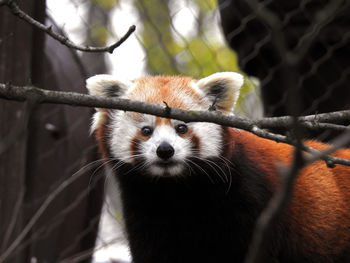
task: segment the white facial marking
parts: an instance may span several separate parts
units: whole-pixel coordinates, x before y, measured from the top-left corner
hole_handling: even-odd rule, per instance
[[[206,158],[214,157],[218,157],[220,155],[221,151],[222,139],[221,128],[218,124],[208,123],[203,122],[201,123],[192,123],[191,126],[193,130],[193,133],[199,138],[200,142],[199,157]]]
[[[129,116],[128,113],[121,111],[115,111],[110,114],[111,122],[110,126],[111,132],[110,140],[111,152],[113,156],[127,163],[131,163],[133,160],[130,146],[138,131],[139,130],[134,119]]]

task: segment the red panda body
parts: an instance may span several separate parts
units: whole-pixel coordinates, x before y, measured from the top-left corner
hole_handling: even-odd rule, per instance
[[[135,113],[98,109],[93,126],[103,157],[107,159],[116,174],[120,187],[127,235],[134,263],[243,262],[251,239],[256,220],[280,184],[276,163],[281,162],[290,165],[293,147],[258,137],[248,132],[207,123],[188,123]],[[292,202],[275,223],[260,257],[260,262],[312,262],[331,263],[350,262],[350,167],[338,165],[334,168],[327,168],[323,161],[318,161],[302,169],[297,179]],[[227,115],[235,103],[242,80],[237,73],[217,73],[198,81],[188,78],[150,77],[132,82],[124,82],[105,75],[92,77],[87,81],[91,95],[114,96],[162,104],[164,100],[169,106],[187,109],[206,109],[215,102],[216,109]],[[334,154],[339,157],[350,159],[350,150],[343,149]],[[328,146],[319,142],[307,141],[308,145],[321,150]]]

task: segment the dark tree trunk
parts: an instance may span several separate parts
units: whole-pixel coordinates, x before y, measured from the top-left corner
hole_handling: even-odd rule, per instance
[[[28,109],[21,103],[2,100],[0,104],[0,151],[0,182],[0,256],[11,245],[45,200],[53,194],[60,184],[70,178],[79,169],[97,158],[96,151],[88,130],[91,110],[57,105],[38,105],[29,116],[29,124],[22,132],[14,136],[24,123],[22,118]],[[69,258],[92,248],[95,242],[103,194],[103,176],[99,172],[92,174],[98,165],[93,165],[82,171],[82,175],[57,196],[5,262],[30,262],[34,257],[40,262],[56,262],[62,259]],[[0,7],[0,83],[10,82],[16,85],[25,85],[32,84],[43,89],[85,92],[84,83],[85,76],[74,52],[58,43],[11,14],[7,7]],[[19,1],[20,8],[41,22],[45,21],[45,0]],[[89,262],[91,253],[85,253],[79,262]],[[12,224],[14,229],[10,234]]]

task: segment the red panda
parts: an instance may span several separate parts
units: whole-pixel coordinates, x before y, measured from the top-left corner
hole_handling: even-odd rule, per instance
[[[209,123],[190,123],[143,114],[118,110],[97,109],[92,125],[102,156],[114,171],[120,187],[127,236],[134,263],[170,263],[243,262],[251,239],[256,220],[280,184],[276,163],[291,164],[293,146],[264,139],[245,131]],[[324,162],[318,161],[302,169],[297,179],[292,202],[274,224],[260,258],[260,262],[316,262],[321,263],[350,262],[350,167],[340,165],[328,169]],[[140,78],[132,82],[118,79],[110,75],[98,75],[87,79],[87,87],[91,95],[115,97],[167,105],[187,110],[206,110],[215,103],[216,110],[224,114],[231,114],[244,79],[240,74],[231,72],[220,72],[199,80],[186,77],[168,77],[160,76]],[[350,150],[340,149],[333,155],[350,160]],[[305,141],[307,145],[323,150],[327,145],[313,141]]]

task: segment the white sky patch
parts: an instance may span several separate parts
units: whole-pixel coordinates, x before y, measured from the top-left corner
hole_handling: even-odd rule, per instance
[[[173,31],[174,37],[180,41],[184,39],[188,39],[196,35],[196,23],[197,25],[196,17],[198,14],[198,9],[193,3],[183,0],[174,1],[170,2],[170,15],[172,19]]]
[[[110,68],[111,74],[118,76],[123,76],[124,79],[132,80],[143,76],[146,74],[145,61],[145,53],[140,41],[136,38],[142,31],[142,24],[137,15],[137,11],[132,4],[132,1],[120,1],[119,5],[114,9],[111,15],[111,27],[114,33],[118,37],[115,39],[109,39],[108,44],[111,44],[116,41],[125,34],[131,25],[136,25],[136,31],[119,47],[111,54],[107,56]]]

